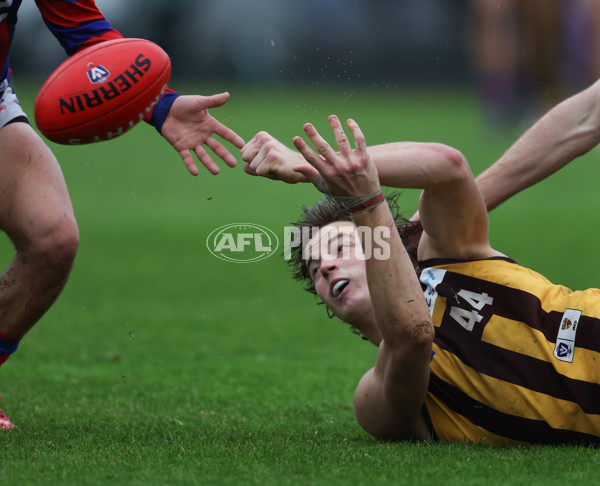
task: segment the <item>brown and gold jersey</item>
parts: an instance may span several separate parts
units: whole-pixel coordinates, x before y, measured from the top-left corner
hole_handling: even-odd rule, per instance
[[[426,406],[435,433],[441,441],[484,441],[500,445],[515,443],[573,443],[600,444],[600,290],[573,291],[550,282],[544,277],[503,256],[484,260],[472,261],[429,260],[421,263],[421,277],[436,333],[431,364],[431,374]]]

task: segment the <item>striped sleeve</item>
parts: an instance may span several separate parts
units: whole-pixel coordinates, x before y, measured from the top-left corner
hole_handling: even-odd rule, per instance
[[[95,4],[94,0],[36,0],[37,5],[48,28],[58,40],[67,53],[71,55],[81,49],[99,42],[123,37],[104,17]]]

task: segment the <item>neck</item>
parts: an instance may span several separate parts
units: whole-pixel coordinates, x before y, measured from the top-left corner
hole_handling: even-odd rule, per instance
[[[351,324],[358,329],[365,338],[376,346],[378,347],[382,341],[382,337],[377,324],[373,310],[371,310],[368,315],[361,319],[360,318],[360,322]]]

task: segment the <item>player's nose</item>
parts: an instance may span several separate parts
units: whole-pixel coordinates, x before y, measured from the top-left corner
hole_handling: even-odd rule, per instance
[[[330,276],[336,271],[338,267],[333,262],[324,260],[321,263],[319,270],[322,274],[326,278]]]

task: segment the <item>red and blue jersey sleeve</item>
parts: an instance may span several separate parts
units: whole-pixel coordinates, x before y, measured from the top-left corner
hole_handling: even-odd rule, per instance
[[[97,7],[94,0],[35,0],[46,25],[69,55],[71,55],[81,49],[99,42],[123,37],[104,17]]]

